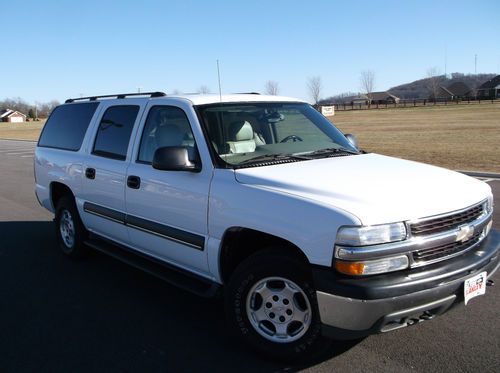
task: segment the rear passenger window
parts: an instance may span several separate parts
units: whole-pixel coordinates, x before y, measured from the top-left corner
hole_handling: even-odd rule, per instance
[[[37,146],[55,148],[73,151],[78,151],[81,146],[89,124],[99,104],[94,102],[92,103],[83,103],[62,105],[55,108],[44,127]]]
[[[104,157],[120,160],[125,160],[132,130],[139,110],[139,106],[114,106],[107,109],[101,120],[96,137],[92,154]]]
[[[184,111],[178,107],[170,106],[153,106],[149,111],[142,135],[138,158],[138,161],[144,163],[152,163],[153,157],[156,150],[161,147],[178,146],[184,146],[187,148],[191,159],[195,156],[196,152],[195,147],[195,143],[190,124]]]

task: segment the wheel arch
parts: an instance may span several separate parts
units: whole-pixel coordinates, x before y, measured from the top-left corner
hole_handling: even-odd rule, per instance
[[[305,253],[295,244],[281,237],[265,232],[249,228],[238,226],[234,226],[229,228],[225,231],[220,245],[219,262],[219,269],[221,278],[223,283],[227,283],[237,266],[246,259],[257,252],[273,247],[279,248],[307,265],[311,264],[310,263]]]
[[[55,182],[55,181],[50,183],[50,199],[52,206],[55,212],[58,203],[61,198],[66,195],[68,195],[73,198],[75,197],[73,192],[66,184],[59,182]]]

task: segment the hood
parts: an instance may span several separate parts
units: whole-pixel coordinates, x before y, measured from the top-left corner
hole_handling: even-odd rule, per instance
[[[267,166],[239,169],[235,171],[236,180],[241,183],[271,189],[324,203],[346,211],[354,215],[365,225],[370,225],[402,221],[431,216],[464,208],[484,200],[492,193],[488,184],[462,174],[442,168],[416,162],[374,154],[359,155],[328,158]]]

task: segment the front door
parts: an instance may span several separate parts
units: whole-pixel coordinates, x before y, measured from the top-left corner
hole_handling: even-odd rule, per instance
[[[129,185],[126,189],[127,227],[130,239],[133,245],[147,254],[203,275],[208,273],[208,267],[206,250],[207,230],[207,216],[209,185],[212,173],[212,165],[203,164],[201,172],[173,171],[162,171],[152,168],[153,154],[157,148],[168,146],[185,146],[193,157],[197,154],[196,140],[189,122],[195,120],[193,114],[189,120],[185,110],[177,106],[160,105],[150,102],[146,109],[142,125],[137,136],[136,148],[127,172],[127,177],[135,181],[135,185]]]

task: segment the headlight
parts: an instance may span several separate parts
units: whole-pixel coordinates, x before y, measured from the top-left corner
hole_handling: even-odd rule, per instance
[[[380,225],[351,227],[350,226],[342,227],[338,230],[336,240],[336,245],[347,246],[360,246],[380,244],[404,240],[406,237],[406,231],[405,224],[401,222],[396,223]]]

